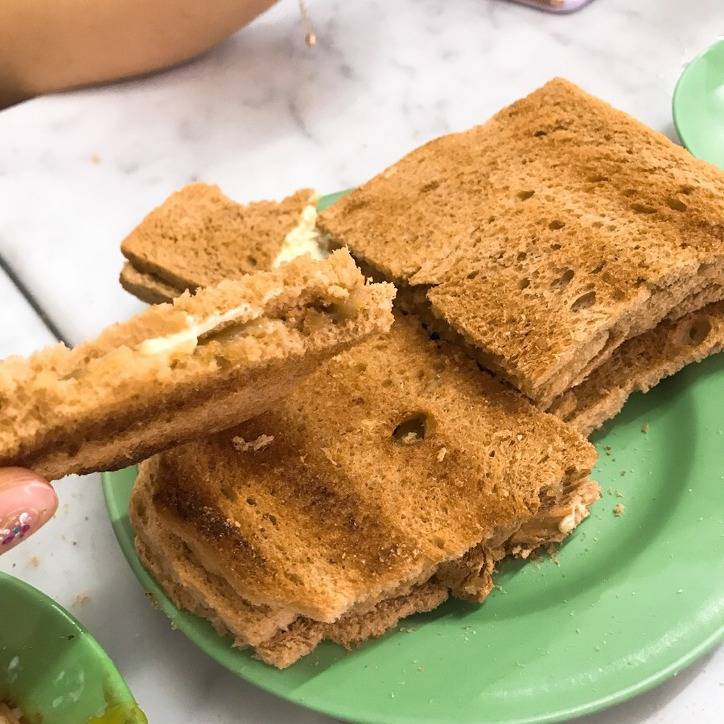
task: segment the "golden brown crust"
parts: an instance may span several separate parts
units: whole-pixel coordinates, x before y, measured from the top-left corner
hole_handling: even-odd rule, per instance
[[[373,334],[390,328],[392,286],[367,285],[346,251],[317,264],[306,258],[293,261],[277,272],[261,273],[209,287],[192,296],[186,294],[165,305],[150,308],[127,322],[110,326],[96,338],[70,350],[61,345],[38,352],[26,360],[12,357],[0,363],[0,465],[23,465],[53,479],[74,472],[109,469],[141,459],[173,443],[222,429],[262,411],[328,357]],[[222,331],[214,330],[193,348],[176,353],[143,351],[146,340],[172,335],[188,328],[188,314],[199,320],[236,308],[240,316]]]
[[[487,366],[508,379],[543,407],[594,369],[622,342],[653,327],[683,301],[708,284],[721,283],[724,264],[724,174],[633,119],[558,78],[497,114],[482,126],[431,141],[321,213],[318,225],[337,243],[347,245],[356,256],[400,284],[422,289],[430,309],[484,355]]]
[[[152,275],[165,284],[178,289],[193,289],[214,284],[225,278],[235,278],[250,273],[271,268],[272,261],[281,248],[286,234],[297,224],[301,211],[315,197],[312,189],[301,189],[280,202],[262,201],[241,205],[226,197],[216,185],[194,183],[184,187],[167,198],[162,205],[150,212],[143,220],[122,242],[121,251],[138,272]],[[129,273],[125,272],[125,281],[129,282]]]

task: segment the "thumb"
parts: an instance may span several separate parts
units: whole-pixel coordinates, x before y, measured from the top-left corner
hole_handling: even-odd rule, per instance
[[[0,554],[9,550],[33,533],[51,518],[57,509],[58,501],[54,489],[46,480],[23,468],[0,468]]]

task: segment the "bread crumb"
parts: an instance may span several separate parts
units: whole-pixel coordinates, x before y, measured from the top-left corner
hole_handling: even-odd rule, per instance
[[[79,594],[75,596],[72,606],[77,607],[82,607],[89,603],[91,599],[89,595],[85,594]]]
[[[338,463],[332,458],[331,454],[328,449],[329,448],[323,447],[321,449],[324,455],[333,466],[337,467]]]
[[[437,457],[437,461],[441,463],[444,459],[447,453],[447,449],[443,446],[438,452]]]
[[[645,434],[648,433],[649,429],[649,425],[650,424],[646,423],[641,427],[641,432]]]
[[[100,155],[96,152],[92,153],[92,154],[90,159],[93,164],[99,164],[101,160],[101,159]]]
[[[620,503],[619,503],[613,508],[613,512],[616,517],[620,517],[624,514],[625,510],[625,508],[624,504]]]
[[[401,438],[401,442],[406,445],[416,444],[421,438],[416,432],[412,431],[406,434]]]
[[[256,439],[246,442],[242,436],[236,436],[232,438],[232,442],[235,448],[240,452],[258,451],[266,447],[272,443],[275,437],[271,435],[261,434]]]
[[[34,555],[35,556],[32,556],[30,560],[30,564],[32,567],[36,568],[40,565],[40,561],[39,557]]]

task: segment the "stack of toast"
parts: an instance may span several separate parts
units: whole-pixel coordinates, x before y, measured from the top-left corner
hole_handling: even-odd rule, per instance
[[[123,240],[122,285],[155,307],[74,350],[57,348],[0,364],[0,464],[31,465],[51,476],[141,462],[129,509],[140,558],[177,606],[189,609],[272,666],[287,667],[328,639],[350,648],[383,633],[405,616],[435,608],[449,596],[480,602],[489,594],[498,561],[560,543],[585,519],[600,490],[590,477],[596,451],[584,437],[618,411],[632,391],[649,389],[662,378],[724,346],[724,175],[625,115],[562,80],[555,80],[472,130],[430,141],[317,216],[315,192],[304,188],[280,202],[235,203],[214,186],[193,184],[172,195]]]
[[[582,437],[618,411],[632,391],[649,389],[665,376],[722,348],[724,337],[722,257],[724,177],[657,134],[563,80],[555,80],[476,129],[427,143],[319,215],[320,243],[349,248],[366,274],[398,286],[396,321],[389,333],[328,360],[275,408],[231,430],[163,452],[142,464],[130,505],[140,558],[177,604],[200,615],[269,664],[285,668],[327,638],[349,648],[386,631],[405,615],[434,608],[450,595],[481,602],[490,591],[497,561],[561,541],[584,519],[600,491],[588,477],[596,455]],[[225,200],[199,222],[197,185],[181,190],[140,224],[121,249],[136,269],[152,269],[153,257],[168,260],[140,281],[139,296],[175,294],[156,285],[187,264],[186,288],[238,273],[218,252],[217,238],[237,238],[241,256],[247,227],[227,217]],[[256,256],[272,266],[279,261],[281,235],[302,227],[303,205],[297,201],[297,221],[252,240]],[[270,228],[306,190],[266,209]],[[183,228],[174,215],[179,203],[189,213]]]

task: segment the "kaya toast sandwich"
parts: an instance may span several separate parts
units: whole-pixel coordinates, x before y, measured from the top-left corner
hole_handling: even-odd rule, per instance
[[[472,130],[439,138],[419,148],[321,213],[317,223],[333,245],[346,245],[369,273],[396,282],[399,304],[421,316],[437,333],[465,344],[480,363],[522,391],[542,409],[561,408],[563,396],[611,359],[623,343],[724,298],[724,174],[640,123],[566,81],[557,78]],[[684,353],[680,364],[658,363],[663,375],[722,346],[715,343]],[[598,424],[619,405],[604,406],[582,429]],[[709,307],[707,313],[720,319],[721,307]],[[642,371],[640,389],[650,385]],[[636,359],[636,366],[647,367],[647,361]]]
[[[317,196],[311,189],[301,189],[280,202],[262,201],[242,205],[233,201],[223,194],[218,186],[195,182],[170,195],[158,208],[151,211],[122,242],[121,251],[127,259],[120,276],[122,287],[149,304],[166,301],[187,289],[191,290],[260,270],[269,270],[290,259],[290,248],[303,249],[317,259],[321,258],[315,228]]]
[[[168,450],[142,463],[132,497],[131,512],[140,558],[177,604],[209,619],[221,633],[230,633],[238,646],[250,646],[266,662],[284,668],[327,638],[349,647],[382,633],[404,616],[436,607],[449,593],[479,602],[491,591],[494,564],[507,554],[526,556],[538,546],[561,541],[587,514],[587,508],[598,496],[598,486],[587,478],[596,456],[593,447],[557,417],[539,411],[515,391],[501,385],[452,344],[431,341],[414,317],[399,317],[390,332],[331,359],[277,406],[232,430]]]
[[[390,329],[393,286],[367,283],[346,250],[319,262],[302,257],[275,271],[252,274],[205,288],[193,296],[186,293],[169,303],[151,307],[128,321],[108,327],[97,338],[70,349],[59,343],[27,358],[10,357],[0,363],[0,466],[27,466],[53,480],[68,474],[115,469],[138,461],[170,445],[220,430],[252,417],[276,402],[326,359],[369,336]]]

